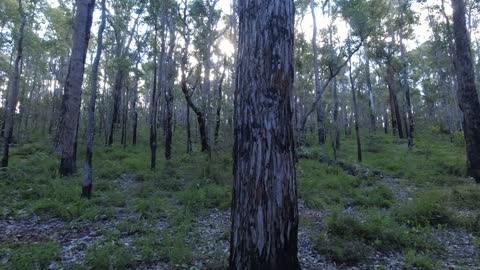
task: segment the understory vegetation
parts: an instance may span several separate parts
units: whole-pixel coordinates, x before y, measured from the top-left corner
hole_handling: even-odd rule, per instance
[[[94,161],[94,194],[91,200],[80,199],[81,177],[59,178],[57,160],[47,144],[36,141],[15,146],[12,150],[11,167],[2,172],[0,184],[0,219],[5,220],[55,220],[68,228],[97,227],[99,237],[86,249],[84,261],[76,262],[96,269],[123,269],[162,261],[173,268],[184,269],[202,257],[195,250],[200,232],[195,225],[195,219],[213,209],[228,211],[231,201],[232,160],[227,145],[219,148],[210,161],[201,153],[175,155],[171,161],[161,161],[153,173],[148,166],[149,154],[146,141],[136,146],[97,146]],[[434,236],[440,230],[461,230],[473,235],[478,246],[480,234],[480,188],[465,176],[463,145],[451,142],[440,134],[432,132],[418,136],[414,150],[408,150],[406,143],[383,134],[371,135],[365,138],[366,146],[363,166],[382,170],[386,175],[364,174],[350,175],[339,166],[329,165],[320,162],[320,157],[331,152],[327,147],[307,147],[297,150],[303,154],[297,166],[300,203],[306,208],[321,213],[322,217],[301,216],[300,229],[307,230],[315,249],[333,263],[352,265],[369,262],[374,254],[402,254],[405,269],[442,269],[439,260],[447,251],[445,245]],[[51,234],[12,239],[2,238],[0,246],[0,269],[47,268],[51,266],[61,266],[62,243]],[[348,136],[337,153],[339,161],[354,164],[355,150]],[[181,141],[176,141],[174,147],[179,154],[184,147]],[[219,265],[206,265],[206,268],[226,268],[226,263]],[[78,263],[62,265],[68,268],[81,268]],[[228,240],[230,232],[226,231],[222,237]]]

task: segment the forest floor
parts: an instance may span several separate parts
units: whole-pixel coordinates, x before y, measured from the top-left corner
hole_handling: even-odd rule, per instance
[[[95,162],[94,196],[90,201],[79,198],[81,177],[61,178],[57,175],[58,162],[46,143],[33,141],[13,147],[11,167],[0,175],[0,269],[200,269],[226,269],[229,249],[231,182],[231,167],[230,146],[226,142],[209,162],[202,154],[177,154],[171,162],[159,160],[156,173],[149,170],[149,153],[146,141],[134,146],[96,147]],[[299,162],[297,168],[299,191],[299,258],[303,269],[480,269],[480,187],[464,175],[465,164],[462,140],[456,136],[452,142],[445,136],[435,132],[417,137],[415,149],[408,150],[406,142],[387,135],[372,135],[364,137],[364,160],[360,166],[356,159],[354,138],[344,139],[334,161],[330,147],[310,145],[298,150]],[[174,154],[184,152],[181,142],[176,142]]]

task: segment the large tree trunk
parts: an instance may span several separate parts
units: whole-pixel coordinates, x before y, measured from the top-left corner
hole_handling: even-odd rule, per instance
[[[293,68],[294,18],[294,0],[239,0],[240,20],[235,99],[234,184],[232,207],[232,229],[230,255],[230,269],[300,269],[297,253],[297,244],[298,218],[296,177],[294,161],[294,145],[292,119],[292,99],[294,72]]]
[[[23,49],[24,31],[26,23],[26,14],[24,13],[22,0],[19,0],[19,12],[21,17],[21,21],[19,31],[18,39],[16,43],[16,56],[14,64],[14,72],[8,97],[7,101],[6,114],[4,133],[4,141],[1,164],[1,167],[8,167],[9,152],[9,148],[10,144],[13,135],[14,121],[15,111],[17,106],[19,90],[20,78],[22,70],[21,69],[21,62],[23,55]]]
[[[454,28],[454,33],[456,53],[456,72],[458,84],[458,96],[460,108],[463,113],[463,127],[467,153],[467,174],[472,177],[480,184],[480,103],[476,88],[474,70],[471,52],[469,36],[466,28],[465,9],[465,4],[464,0],[452,0]]]
[[[80,111],[82,88],[84,73],[84,68],[89,39],[90,39],[90,30],[92,22],[92,16],[95,5],[95,0],[76,0],[76,13],[74,21],[72,49],[62,102],[61,110],[60,131],[60,145],[61,155],[60,174],[64,176],[73,175],[76,171],[76,166],[75,145],[77,133],[77,129]]]
[[[84,169],[84,173],[82,187],[82,196],[90,199],[92,190],[92,165],[93,149],[95,129],[95,111],[98,83],[98,69],[101,57],[103,46],[103,32],[105,28],[106,20],[106,0],[102,0],[101,5],[101,9],[102,13],[101,18],[101,23],[98,30],[98,37],[96,53],[91,72],[90,85],[90,98],[88,108],[87,116],[86,139],[86,153]]]

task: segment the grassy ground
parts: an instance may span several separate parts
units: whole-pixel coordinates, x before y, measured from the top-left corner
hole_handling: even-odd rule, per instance
[[[94,196],[90,201],[79,198],[81,177],[61,178],[57,175],[58,162],[51,150],[49,142],[40,140],[13,147],[9,170],[0,174],[0,225],[11,224],[0,231],[0,269],[14,269],[58,267],[76,268],[117,269],[163,264],[168,268],[186,269],[205,258],[195,247],[201,233],[195,222],[197,217],[213,209],[227,211],[230,205],[232,162],[229,143],[222,144],[210,161],[201,153],[186,154],[182,140],[175,141],[173,161],[165,162],[160,148],[156,172],[149,170],[150,151],[145,141],[136,146],[96,146],[94,157]],[[418,135],[414,150],[407,150],[406,143],[386,135],[364,136],[364,166],[384,171],[389,177],[362,175],[350,176],[339,167],[322,164],[316,159],[321,155],[331,155],[331,148],[314,146],[301,149],[310,158],[299,160],[298,171],[300,200],[307,208],[322,214],[321,221],[302,216],[301,227],[307,229],[317,251],[331,262],[348,265],[361,265],[371,261],[372,256],[398,254],[404,269],[440,269],[446,266],[438,260],[445,257],[449,250],[440,234],[445,231],[466,233],[478,248],[480,232],[480,187],[465,178],[464,152],[462,142],[458,137],[452,144],[448,138],[436,133]],[[343,139],[337,159],[355,164],[356,148],[353,138]],[[86,239],[80,255],[73,255],[70,261],[61,258],[66,252],[64,238]],[[225,259],[222,263],[202,264],[204,268],[225,268]],[[29,234],[23,227],[44,232],[56,231],[56,234]],[[42,220],[33,224],[45,224],[46,230],[32,226],[32,220]],[[455,261],[458,266],[468,269],[470,261],[463,262]],[[228,232],[223,232],[223,238],[228,239]],[[22,232],[16,235],[6,230]]]

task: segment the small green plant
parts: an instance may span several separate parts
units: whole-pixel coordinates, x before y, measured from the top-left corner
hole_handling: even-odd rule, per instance
[[[94,245],[87,250],[86,259],[87,264],[91,267],[95,269],[125,269],[129,266],[133,265],[134,260],[133,259],[132,252],[122,244],[115,240],[108,240],[103,243],[99,243]]]
[[[409,250],[405,255],[405,264],[404,268],[407,270],[429,270],[438,269],[435,265],[432,258],[422,254],[417,253],[413,250]]]

